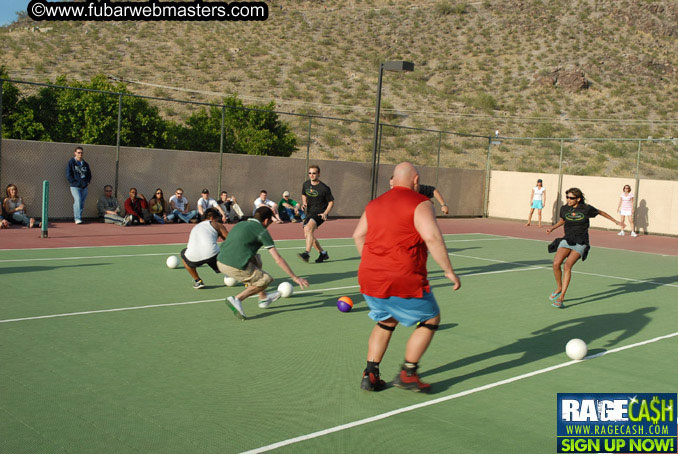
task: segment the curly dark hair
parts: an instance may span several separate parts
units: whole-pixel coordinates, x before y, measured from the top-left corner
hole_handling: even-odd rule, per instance
[[[565,192],[567,196],[567,194],[571,194],[571,195],[580,199],[581,203],[585,203],[585,197],[581,190],[578,188],[570,188]]]

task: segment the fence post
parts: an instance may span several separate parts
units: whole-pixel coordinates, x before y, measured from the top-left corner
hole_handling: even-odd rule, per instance
[[[483,213],[483,217],[487,218],[488,216],[489,195],[490,173],[491,166],[490,163],[491,154],[492,138],[491,136],[488,136],[488,145],[486,167],[485,183],[484,206]]]
[[[48,238],[48,218],[49,196],[49,181],[44,179],[43,184],[43,194],[42,207],[41,230],[41,238]]]
[[[220,136],[220,148],[219,152],[220,154],[219,169],[218,184],[217,191],[217,195],[220,195],[222,188],[223,151],[224,143],[225,116],[225,111],[226,107],[225,104],[222,107],[221,129]]]
[[[306,175],[306,171],[307,171],[310,165],[310,151],[311,135],[312,121],[313,117],[309,117],[308,132],[307,139],[307,143],[306,164],[306,168],[304,171],[304,175],[305,173],[304,179],[308,179],[308,175]]]
[[[642,141],[640,139],[638,142],[637,158],[636,167],[635,185],[634,196],[634,201],[633,218],[634,226],[635,228],[636,216],[636,212],[638,204],[639,179],[639,167]]]
[[[114,184],[114,197],[118,198],[117,197],[118,193],[119,165],[120,147],[121,123],[122,99],[122,94],[118,94],[118,114],[117,123],[116,146],[115,171]]]
[[[377,154],[376,169],[374,175],[374,189],[375,199],[377,195],[378,176],[379,172],[378,171],[380,165],[381,145],[381,140],[383,132],[383,124],[379,124],[379,133],[377,149]]]
[[[442,131],[440,131],[439,134],[438,149],[437,156],[436,177],[435,182],[435,186],[437,187],[439,183],[439,173],[440,165],[441,149],[442,135]]]
[[[559,160],[558,183],[558,189],[556,203],[555,207],[555,211],[552,215],[552,225],[558,221],[559,217],[559,211],[561,204],[562,183],[563,177],[563,161],[564,141],[562,138],[560,141],[560,155]]]

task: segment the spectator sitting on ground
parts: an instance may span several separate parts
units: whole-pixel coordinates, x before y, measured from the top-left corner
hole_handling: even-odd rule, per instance
[[[177,219],[176,222],[182,221],[188,223],[197,216],[197,210],[189,211],[189,202],[187,198],[183,196],[183,188],[177,188],[174,195],[169,199],[170,206],[172,219]]]
[[[197,201],[198,217],[199,222],[206,220],[205,215],[206,211],[210,208],[216,209],[221,215],[221,219],[224,224],[227,220],[226,213],[221,206],[217,203],[215,199],[209,197],[209,190],[206,188],[201,191],[201,198]]]
[[[130,188],[129,194],[129,198],[125,200],[125,208],[126,216],[131,216],[131,220],[127,223],[131,225],[136,224],[150,224],[151,217],[148,208],[147,202],[144,196],[142,195],[137,196],[137,188]]]
[[[261,190],[259,198],[255,199],[253,213],[259,208],[263,206],[269,207],[273,212],[273,216],[272,218],[275,223],[282,223],[279,216],[278,211],[278,205],[271,200],[267,198],[267,190]]]
[[[290,221],[294,223],[305,219],[305,214],[298,202],[290,197],[289,191],[283,191],[282,198],[279,203],[279,215],[281,220],[286,221]]]
[[[244,214],[241,209],[237,203],[235,196],[229,196],[227,191],[222,191],[220,195],[220,199],[219,204],[224,212],[226,213],[228,222],[231,222],[243,220]]]
[[[22,224],[30,228],[34,227],[36,223],[35,219],[26,215],[26,207],[21,197],[18,196],[18,190],[17,186],[13,184],[9,184],[6,188],[6,197],[3,202],[3,208],[6,215],[7,215],[10,222],[18,224]],[[37,225],[39,228],[40,224],[38,221]]]
[[[110,223],[118,225],[127,226],[131,217],[121,217],[122,210],[118,202],[117,198],[113,197],[113,187],[107,184],[104,188],[104,194],[99,199],[97,203],[97,208],[99,216],[106,223]]]
[[[152,216],[152,221],[161,224],[165,224],[170,218],[171,214],[169,214],[169,205],[164,198],[163,192],[161,188],[157,188],[155,192],[153,197],[149,200],[149,210]]]

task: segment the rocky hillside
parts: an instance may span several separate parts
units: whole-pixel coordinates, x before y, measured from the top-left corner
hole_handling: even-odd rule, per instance
[[[0,29],[0,62],[14,79],[49,81],[62,74],[85,80],[98,73],[128,81],[132,90],[141,94],[205,101],[218,101],[222,94],[237,94],[247,103],[274,101],[280,110],[373,121],[379,61],[406,60],[416,63],[414,73],[385,74],[382,104],[385,123],[485,135],[500,131],[500,136],[577,137],[678,137],[678,4],[674,1],[628,0],[491,0],[461,4],[450,1],[356,0],[290,1],[270,1],[269,19],[264,22],[34,22],[24,19]],[[318,156],[357,160],[369,159],[372,128],[365,124],[316,120],[313,126],[311,152]],[[634,172],[637,143],[590,142],[566,145],[573,172],[592,174]],[[551,168],[560,151],[560,143],[502,141],[493,162],[494,167],[528,170]],[[385,127],[382,160],[413,159],[421,163],[435,163],[439,135]],[[441,142],[444,164],[484,168],[487,140],[458,138],[444,135]],[[649,144],[645,161],[647,177],[678,178],[678,144]],[[298,152],[305,154],[307,119],[282,117],[293,124],[303,145]],[[180,104],[158,103],[167,116],[183,117],[190,111]]]

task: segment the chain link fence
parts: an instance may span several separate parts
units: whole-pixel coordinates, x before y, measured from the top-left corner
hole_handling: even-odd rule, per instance
[[[140,190],[149,193],[156,188],[143,177],[155,168],[158,180],[170,188],[181,186],[187,171],[199,171],[202,183],[217,192],[238,182],[234,161],[224,158],[244,150],[234,148],[238,138],[229,124],[224,124],[227,113],[235,111],[259,116],[255,121],[266,122],[265,114],[273,114],[295,139],[294,150],[289,157],[304,160],[305,164],[294,171],[299,179],[305,179],[308,164],[318,161],[377,164],[377,171],[372,173],[374,187],[384,188],[394,165],[404,160],[424,168],[425,183],[445,187],[450,168],[482,172],[483,214],[487,215],[489,182],[492,170],[548,173],[562,175],[614,176],[636,179],[636,190],[640,179],[678,180],[678,139],[626,138],[540,138],[480,136],[435,129],[415,128],[380,122],[377,150],[373,149],[374,122],[237,106],[203,100],[180,100],[163,97],[144,96],[5,79],[0,84],[0,99],[19,97],[30,114],[21,117],[24,124],[13,124],[11,130],[5,124],[17,115],[0,102],[0,134],[7,139],[31,139],[36,141],[14,150],[11,156],[0,146],[0,177],[2,188],[12,181],[38,181],[49,173],[51,167],[66,165],[40,156],[40,141],[95,145],[88,145],[87,159],[103,181],[113,185],[117,195],[124,197],[129,186],[141,186]],[[163,150],[212,151],[210,156],[186,154],[185,164],[168,170],[162,166]],[[83,109],[66,112],[56,112],[57,98],[68,98]],[[81,128],[92,115],[99,119],[96,130]],[[21,188],[24,194],[37,201],[38,194],[30,194],[31,188]],[[140,161],[133,149],[144,149],[144,159]],[[456,214],[474,215],[471,211]]]

